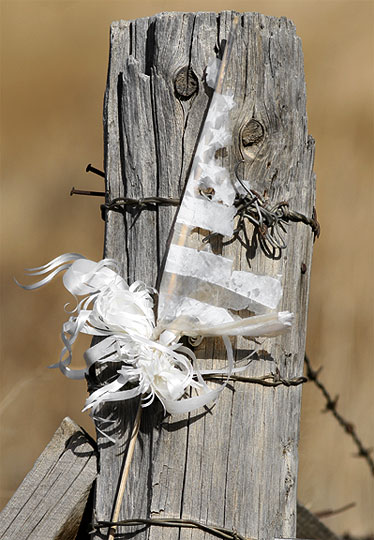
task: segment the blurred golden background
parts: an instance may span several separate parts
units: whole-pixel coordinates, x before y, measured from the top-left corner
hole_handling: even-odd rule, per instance
[[[66,380],[58,370],[45,369],[58,358],[61,346],[58,333],[65,316],[62,306],[71,299],[58,280],[39,292],[26,292],[16,287],[12,277],[22,279],[23,268],[43,264],[61,253],[75,251],[97,260],[102,257],[104,225],[100,217],[98,199],[68,195],[72,186],[102,191],[102,178],[84,172],[88,162],[103,168],[102,111],[109,50],[109,24],[114,20],[148,16],[161,11],[255,11],[292,19],[303,42],[308,101],[309,131],[316,140],[317,208],[323,232],[314,249],[307,349],[314,367],[323,366],[321,378],[333,395],[340,394],[338,410],[354,424],[366,447],[374,446],[372,386],[373,380],[372,194],[374,141],[373,130],[373,25],[374,5],[373,1],[283,0],[274,1],[210,0],[144,0],[140,2],[105,0],[1,0],[1,120],[2,128],[1,161],[1,273],[2,285],[1,447],[0,506],[5,505],[64,417],[68,415],[93,434],[91,419],[80,412],[86,396],[85,383]],[[363,535],[374,532],[373,480],[366,462],[354,456],[358,450],[329,413],[321,414],[325,401],[312,383],[304,385],[300,451],[299,500],[314,512],[355,502],[355,507],[323,521],[336,532]],[[88,340],[76,349],[76,365],[80,363],[80,355],[89,344]]]

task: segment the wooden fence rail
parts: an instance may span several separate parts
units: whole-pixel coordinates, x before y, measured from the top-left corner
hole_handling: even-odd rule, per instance
[[[90,491],[97,474],[97,455],[94,442],[88,437],[86,433],[69,418],[65,418],[57,430],[55,434],[26,477],[14,495],[0,515],[0,539],[5,540],[75,540]]]

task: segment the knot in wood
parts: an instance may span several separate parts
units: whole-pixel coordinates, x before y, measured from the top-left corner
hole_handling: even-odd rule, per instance
[[[178,72],[175,78],[174,84],[176,93],[179,98],[184,99],[188,99],[192,97],[197,91],[198,87],[198,81],[197,77],[191,67],[183,66]]]
[[[257,144],[263,139],[264,133],[264,129],[261,123],[256,120],[252,118],[244,127],[242,130],[241,137],[242,143],[244,147],[253,146],[251,145]]]

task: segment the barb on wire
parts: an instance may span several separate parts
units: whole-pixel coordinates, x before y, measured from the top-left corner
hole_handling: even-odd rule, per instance
[[[314,370],[307,355],[306,354],[304,359],[307,369],[307,376],[309,380],[313,381],[316,386],[320,389],[326,400],[326,404],[325,411],[330,411],[348,435],[350,435],[358,449],[357,457],[363,457],[368,464],[372,474],[374,475],[374,461],[371,455],[373,449],[364,447],[356,432],[355,426],[351,423],[345,420],[342,416],[336,409],[339,395],[333,398],[318,378],[321,368]]]

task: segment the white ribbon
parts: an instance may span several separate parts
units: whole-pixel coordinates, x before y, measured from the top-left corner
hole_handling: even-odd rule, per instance
[[[92,409],[94,417],[97,409],[103,402],[124,400],[142,396],[142,406],[149,406],[157,397],[169,414],[187,413],[216,401],[227,384],[232,373],[246,369],[250,360],[242,366],[235,366],[232,346],[228,336],[241,335],[251,337],[274,336],[291,326],[293,316],[288,312],[273,312],[243,319],[230,313],[225,309],[187,298],[178,306],[176,319],[168,323],[163,321],[155,327],[151,290],[139,281],[129,286],[116,271],[117,263],[109,258],[98,262],[88,260],[77,254],[71,253],[58,257],[46,265],[28,270],[30,276],[49,274],[37,283],[21,287],[28,289],[36,289],[51,281],[59,272],[65,271],[63,282],[66,288],[74,297],[83,296],[62,328],[61,336],[64,346],[61,352],[59,362],[51,367],[59,367],[64,375],[73,379],[83,379],[92,365],[116,361],[119,365],[116,379],[96,390],[89,396],[83,410]],[[195,354],[179,342],[181,336],[199,337],[222,336],[227,352],[227,367],[215,370],[199,370]],[[72,347],[80,332],[105,338],[84,353],[86,368],[77,370],[70,367],[72,359]],[[210,374],[226,375],[225,381],[217,388],[212,389],[205,383],[204,376]],[[192,397],[185,397],[192,388],[199,394]]]

